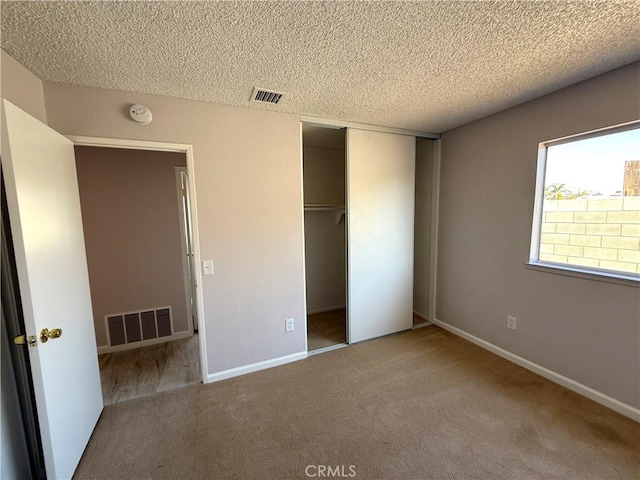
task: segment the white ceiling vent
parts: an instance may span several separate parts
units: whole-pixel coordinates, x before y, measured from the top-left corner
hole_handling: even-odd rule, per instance
[[[278,92],[270,90],[254,87],[251,99],[251,101],[258,102],[262,102],[274,104],[278,104],[284,94],[283,92]]]

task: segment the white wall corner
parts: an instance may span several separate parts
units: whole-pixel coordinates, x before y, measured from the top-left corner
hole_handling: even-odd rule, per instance
[[[588,398],[633,420],[640,423],[640,409],[633,407],[596,390],[537,364],[504,349],[435,318],[431,321],[436,325],[491,352],[516,364],[551,381]]]

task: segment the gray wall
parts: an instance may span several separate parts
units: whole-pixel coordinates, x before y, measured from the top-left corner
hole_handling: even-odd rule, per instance
[[[346,305],[346,267],[345,220],[336,223],[336,211],[305,211],[305,262],[307,311],[312,312]],[[345,204],[345,149],[310,147],[303,147],[304,195],[305,203]]]
[[[638,119],[640,64],[636,63],[447,132],[442,137],[437,304],[438,319],[632,406],[640,408],[640,292],[637,288],[528,270],[525,266],[529,253],[536,175],[537,150],[539,142]],[[518,317],[518,329],[515,333],[505,328],[507,314]]]
[[[104,315],[172,305],[175,333],[189,330],[186,306],[179,215],[175,173],[175,166],[186,166],[185,154],[180,153],[89,147],[75,147],[76,162],[96,335],[98,347],[107,344]]]
[[[215,275],[204,276],[201,287],[204,299],[205,340],[207,351],[207,370],[209,374],[305,351],[301,146],[299,117],[294,115],[120,91],[45,83],[44,88],[48,119],[51,127],[64,134],[69,134],[192,144],[195,165],[191,173],[196,183],[197,220],[201,257],[214,261]],[[143,127],[127,118],[127,109],[132,103],[146,104],[153,111],[153,122]],[[286,318],[296,319],[296,331],[284,332]]]
[[[417,139],[416,144],[416,173],[414,251],[413,310],[428,318],[429,312],[430,255],[431,237],[433,161],[433,140]]]
[[[0,404],[0,416],[1,420],[0,437],[0,478],[5,479],[19,478],[24,479],[30,477],[30,473],[26,469],[28,465],[26,446],[20,422],[14,422],[21,416],[16,397],[10,394],[15,391],[15,383],[10,375],[11,366],[3,320],[1,353],[2,357],[2,394]],[[0,95],[44,123],[48,122],[45,111],[42,82],[35,76],[2,50],[0,64],[1,75],[0,84],[1,88]]]

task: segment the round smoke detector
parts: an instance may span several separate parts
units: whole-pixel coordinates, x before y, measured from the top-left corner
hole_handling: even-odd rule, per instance
[[[148,107],[140,104],[136,104],[131,106],[129,112],[131,119],[138,123],[145,125],[151,123],[153,117],[151,111]]]

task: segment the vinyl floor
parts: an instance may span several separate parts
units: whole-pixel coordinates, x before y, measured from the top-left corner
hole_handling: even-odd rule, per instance
[[[118,352],[99,355],[99,363],[104,404],[111,405],[129,400],[175,389],[201,382],[199,355],[198,335],[196,334],[189,338]]]

